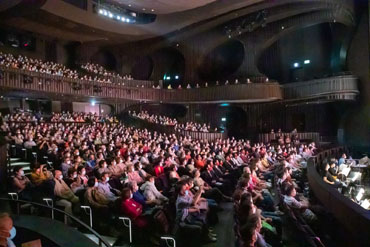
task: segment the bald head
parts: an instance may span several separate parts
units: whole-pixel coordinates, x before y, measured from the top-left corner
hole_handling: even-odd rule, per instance
[[[6,213],[0,213],[0,242],[5,239],[6,241],[6,238],[10,237],[10,230],[11,230],[13,226],[13,222],[9,215]]]

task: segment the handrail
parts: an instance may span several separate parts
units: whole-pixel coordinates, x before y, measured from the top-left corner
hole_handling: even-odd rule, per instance
[[[64,215],[65,218],[66,216],[77,222],[77,223],[81,225],[97,237],[100,240],[98,241],[102,242],[105,246],[110,247],[112,246],[98,233],[93,229],[77,218],[76,217],[65,212],[64,211],[54,207],[50,207],[49,205],[45,205],[38,203],[30,201],[20,200],[15,200],[7,198],[4,198],[0,197],[0,201],[16,202],[18,205],[18,203],[25,204],[31,204],[36,206],[39,207],[47,208],[53,211],[54,210]]]
[[[139,87],[133,87],[111,83],[102,83],[95,81],[89,81],[69,78],[16,69],[4,68],[0,69],[2,75],[0,81],[0,87],[14,90],[14,89],[38,92],[43,92],[61,95],[74,95],[83,97],[92,96],[107,99],[156,102],[197,103],[210,103],[233,102],[268,102],[282,99],[282,92],[279,83],[259,83],[230,85],[205,88],[176,90],[158,89]]]
[[[330,212],[334,215],[336,219],[348,229],[353,236],[353,241],[356,241],[358,245],[354,244],[354,246],[370,246],[370,235],[367,233],[370,228],[370,211],[363,208],[359,205],[343,195],[336,189],[323,181],[317,170],[317,165],[326,158],[330,158],[330,156],[337,155],[345,147],[335,147],[323,151],[308,159],[307,174],[311,190],[313,191],[316,197],[326,208]]]
[[[319,79],[308,81],[300,82],[285,84],[283,88],[284,92],[284,100],[299,100],[311,98],[324,97],[329,97],[336,94],[345,94],[349,96],[355,97],[359,93],[358,84],[358,77],[351,75],[346,75],[342,76],[337,76]],[[348,98],[351,99],[351,97]]]

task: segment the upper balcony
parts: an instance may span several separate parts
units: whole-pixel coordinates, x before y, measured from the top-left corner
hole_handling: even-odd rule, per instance
[[[122,80],[125,85],[87,81],[75,79],[71,79],[59,76],[44,74],[16,69],[0,68],[1,73],[0,86],[3,90],[18,91],[36,94],[40,97],[40,93],[44,93],[52,97],[78,96],[79,100],[83,100],[92,97],[103,100],[114,100],[148,102],[179,103],[210,103],[233,102],[269,102],[283,99],[279,83],[259,83],[219,86],[206,88],[169,90],[165,89],[155,89],[148,87],[148,81]]]
[[[359,94],[358,83],[358,78],[352,75],[345,75],[339,76],[330,77],[314,80],[295,83],[287,84],[283,86],[284,92],[284,100],[287,101],[313,101],[311,100],[319,101],[350,100],[355,100],[357,95]]]
[[[347,100],[355,100],[357,95],[359,94],[357,77],[350,75],[331,77],[310,81],[294,83],[282,85],[278,83],[257,83],[217,86],[205,88],[181,89],[168,90],[166,89],[154,89],[149,87],[154,82],[131,80],[121,80],[121,84],[104,83],[67,78],[59,76],[44,74],[16,69],[12,69],[0,67],[0,88],[4,95],[21,95],[25,97],[30,97],[34,96],[39,98],[44,96],[59,99],[67,97],[75,101],[87,100],[93,97],[100,101],[113,102],[129,101],[148,102],[171,103],[235,103],[258,103],[278,101],[324,101]]]

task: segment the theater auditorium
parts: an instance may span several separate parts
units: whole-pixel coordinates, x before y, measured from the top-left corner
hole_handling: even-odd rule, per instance
[[[0,247],[370,247],[370,6],[367,0],[2,0],[0,4]]]

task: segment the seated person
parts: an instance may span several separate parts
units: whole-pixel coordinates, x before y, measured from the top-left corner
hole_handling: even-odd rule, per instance
[[[134,181],[138,183],[138,184],[142,184],[144,181],[140,176],[138,172],[134,170],[134,165],[131,165],[127,166],[127,173],[128,179],[130,182]]]
[[[121,194],[122,198],[121,211],[123,213],[130,218],[133,222],[133,224],[140,228],[145,228],[148,224],[147,220],[145,218],[142,214],[143,210],[143,206],[139,203],[133,199],[133,195],[130,189],[128,188],[124,188]]]
[[[160,205],[162,201],[158,200],[147,200],[143,194],[141,193],[137,184],[135,181],[133,181],[128,183],[128,189],[129,187],[132,193],[133,197],[133,198],[136,202],[140,203],[144,208],[149,206]]]
[[[307,200],[299,201],[295,198],[296,196],[296,191],[294,186],[292,185],[291,185],[286,188],[286,195],[284,195],[284,203],[286,203],[289,207],[293,209],[297,209],[301,212],[304,219],[310,222],[315,221],[317,218],[315,214],[309,209],[309,203]]]
[[[102,193],[98,190],[98,180],[94,177],[90,177],[87,183],[88,187],[85,193],[85,202],[86,202],[92,207],[96,209],[108,209],[110,202],[108,198]]]
[[[38,165],[40,164],[36,164],[31,173],[31,181],[36,187],[40,189],[40,191],[43,195],[41,196],[46,196],[52,198],[53,198],[54,194],[54,190],[55,182],[54,182],[52,173],[46,169],[44,164]]]
[[[330,171],[331,168],[334,169],[335,165],[334,161],[333,163],[332,161],[331,164],[327,163],[326,164],[324,168],[323,175],[323,181],[334,186],[334,187],[338,188],[342,187],[342,184],[334,177]]]
[[[55,196],[59,197],[60,199],[56,201],[56,205],[65,207],[65,212],[72,215],[72,203],[76,209],[77,205],[77,208],[79,203],[79,198],[75,195],[65,182],[64,183],[62,172],[59,170],[55,170],[54,175],[55,186],[54,189]]]
[[[168,202],[168,198],[161,194],[157,189],[155,185],[155,181],[154,177],[149,175],[148,177],[147,175],[147,180],[140,188],[143,192],[144,195],[146,199],[151,201],[155,200],[159,200],[161,203],[162,204],[166,202]]]
[[[219,202],[224,201],[231,201],[231,198],[225,195],[217,188],[213,188],[206,183],[200,176],[200,171],[197,169],[196,168],[193,172],[194,176],[193,182],[196,190],[198,190],[202,187],[204,191],[204,192],[202,195],[203,197],[208,199],[212,199],[219,203]]]
[[[108,169],[111,175],[116,178],[120,178],[122,174],[122,170],[121,169],[117,164],[116,160],[114,159],[113,158],[110,162],[110,166],[109,164]]]
[[[33,186],[29,179],[24,175],[23,167],[19,166],[15,166],[13,170],[14,178],[13,176],[12,186],[14,190],[18,195],[19,199],[24,200],[32,200]]]
[[[114,201],[118,199],[118,195],[120,195],[120,191],[111,187],[112,186],[108,183],[110,178],[108,173],[104,172],[103,172],[102,176],[98,184],[98,190],[103,194],[104,194],[107,199],[111,201]]]
[[[143,168],[143,165],[139,162],[137,162],[134,166],[137,172],[142,179],[142,181],[143,183],[146,178],[148,174],[147,173]]]
[[[196,225],[202,227],[202,236],[204,241],[209,242],[213,242],[217,241],[216,236],[209,231],[206,220],[207,212],[203,207],[200,207],[198,203],[201,198],[201,195],[203,191],[201,188],[194,196],[189,191],[186,182],[180,182],[177,188],[176,213],[176,221],[180,223],[180,222],[184,222],[191,225]]]

